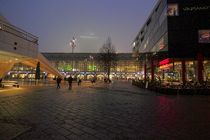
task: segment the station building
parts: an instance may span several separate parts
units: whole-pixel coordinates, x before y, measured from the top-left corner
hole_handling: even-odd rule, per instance
[[[141,60],[141,64],[144,68],[143,67],[144,75],[144,81],[148,78],[153,81],[158,77],[166,81],[176,82],[174,81],[185,83],[188,81],[194,81],[201,82],[206,81],[210,79],[210,0],[205,0],[201,1],[195,0],[159,0],[148,18],[143,26],[140,30],[132,43],[132,47],[134,56]]]
[[[49,53],[45,52],[47,53],[42,53],[50,62],[53,66],[54,67],[58,69],[66,78],[70,75],[76,76],[80,76],[81,79],[85,79],[86,80],[90,79],[94,76],[97,76],[97,79],[103,80],[106,75],[103,68],[99,64],[96,59],[98,55],[98,53]],[[132,78],[143,76],[140,72],[141,69],[138,61],[133,57],[132,58],[132,53],[117,53],[117,62],[116,67],[111,69],[111,78],[122,79],[134,79]]]

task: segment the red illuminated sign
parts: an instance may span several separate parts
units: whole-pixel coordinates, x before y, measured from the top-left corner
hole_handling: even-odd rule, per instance
[[[168,58],[166,59],[165,59],[159,62],[159,65],[162,66],[170,63],[170,59]]]

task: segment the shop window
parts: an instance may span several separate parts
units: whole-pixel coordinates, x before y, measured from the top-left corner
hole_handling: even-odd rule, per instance
[[[195,62],[193,61],[189,61],[187,62],[186,63],[186,80],[189,81],[196,81],[196,68],[197,66]]]
[[[168,4],[167,13],[168,16],[178,16],[179,13],[178,8],[178,4]]]
[[[205,81],[210,81],[210,61],[204,61],[204,77]]]

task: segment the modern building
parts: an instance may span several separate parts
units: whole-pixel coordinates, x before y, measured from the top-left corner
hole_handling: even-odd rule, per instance
[[[83,79],[89,79],[96,75],[98,79],[103,79],[106,75],[106,74],[103,69],[98,63],[96,59],[98,54],[99,53],[42,53],[51,63],[51,64],[59,70],[63,75],[68,76],[70,75],[79,76]],[[127,79],[137,77],[141,76],[140,71],[139,62],[135,60],[136,59],[132,57],[132,53],[118,53],[117,56],[117,63],[116,67],[111,69],[111,78]]]
[[[195,81],[202,82],[210,79],[210,0],[205,0],[201,1],[195,0],[159,0],[145,23],[138,33],[132,44],[133,53],[137,58],[141,60],[142,64],[144,67],[144,80],[149,76],[151,81],[155,80],[156,75],[157,76],[162,79],[168,81],[178,81],[184,83],[188,81]]]
[[[28,74],[33,77],[35,76],[35,70],[38,62],[40,62],[40,70],[49,76],[54,76],[54,75],[58,76],[62,76],[56,68],[52,67],[52,66],[48,61],[38,50],[38,37],[35,36],[21,29],[10,24],[6,18],[0,15],[0,78],[5,78],[3,77],[7,76],[11,74],[7,72],[10,72],[12,68],[13,69],[15,65],[19,65],[20,64],[28,67],[32,71],[33,69],[33,73],[29,73],[29,71],[25,72]],[[16,76],[19,72],[20,71],[15,71]],[[25,78],[28,75],[24,75]]]

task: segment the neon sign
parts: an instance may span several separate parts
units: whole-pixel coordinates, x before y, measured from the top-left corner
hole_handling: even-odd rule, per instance
[[[159,62],[159,65],[162,66],[170,63],[170,59],[168,58],[166,59],[165,59]]]

